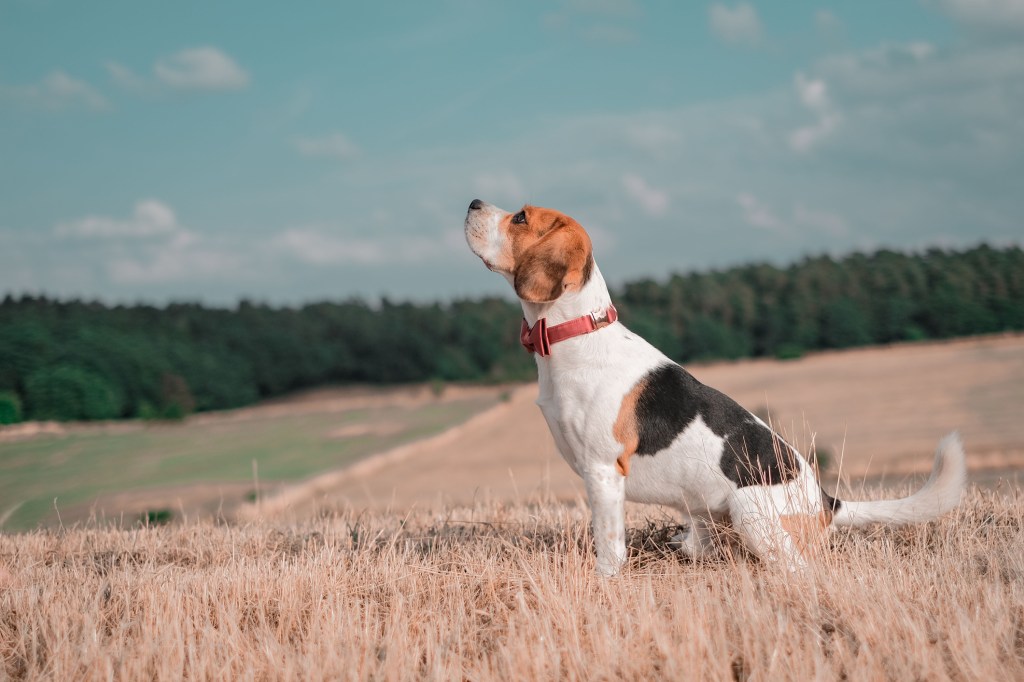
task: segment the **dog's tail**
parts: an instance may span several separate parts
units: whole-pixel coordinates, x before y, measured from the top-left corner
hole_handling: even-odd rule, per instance
[[[953,431],[939,442],[931,474],[922,488],[908,497],[894,500],[864,501],[840,501],[833,517],[833,524],[840,526],[861,526],[876,522],[899,524],[927,521],[946,513],[959,503],[964,489],[966,480],[965,454],[959,434]]]

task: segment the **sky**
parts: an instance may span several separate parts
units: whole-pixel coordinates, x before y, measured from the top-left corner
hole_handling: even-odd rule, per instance
[[[741,2],[610,0],[265,3],[259,2],[0,0],[0,292],[161,304],[185,300],[228,306],[242,299],[289,305],[327,299],[440,301],[512,292],[468,251],[461,231],[467,204],[476,197],[514,211],[524,203],[556,208],[576,218],[592,234],[597,261],[610,284],[759,261],[786,265],[807,255],[1024,243],[1024,0],[897,0]]]

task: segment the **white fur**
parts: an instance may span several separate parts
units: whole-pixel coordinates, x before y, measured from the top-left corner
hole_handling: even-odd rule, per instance
[[[959,503],[966,479],[965,455],[959,434],[954,432],[947,435],[939,442],[931,474],[922,488],[909,497],[895,500],[863,501],[845,501],[834,517],[833,524],[845,526],[861,526],[876,522],[899,523],[914,523],[928,520],[948,512]]]
[[[728,517],[747,546],[763,558],[797,570],[805,562],[801,552],[780,522],[780,516],[792,514],[816,515],[823,511],[821,491],[811,467],[798,458],[800,470],[795,480],[780,485],[739,487],[720,470],[724,440],[711,431],[699,417],[686,427],[667,448],[652,456],[631,456],[629,476],[622,477],[615,464],[624,447],[613,436],[613,427],[625,396],[651,369],[671,361],[662,353],[618,322],[598,331],[559,342],[548,357],[536,356],[540,391],[537,402],[552,433],[556,446],[571,468],[583,478],[592,512],[598,572],[613,576],[625,561],[624,500],[662,504],[677,508],[690,519],[690,531],[675,539],[681,551],[694,557],[714,554],[711,521]],[[932,518],[954,506],[963,487],[963,452],[957,439],[947,437],[940,448],[932,478],[922,491],[906,500],[883,502],[843,502],[834,522],[850,526],[875,521],[906,522]],[[550,326],[605,308],[612,302],[604,278],[595,263],[589,281],[578,291],[570,290],[549,304],[522,301],[524,317],[531,326],[544,316]],[[486,204],[480,209],[468,211],[465,227],[469,247],[491,266],[501,261],[507,238],[501,233],[500,222],[508,213]],[[512,283],[512,271],[492,266]]]

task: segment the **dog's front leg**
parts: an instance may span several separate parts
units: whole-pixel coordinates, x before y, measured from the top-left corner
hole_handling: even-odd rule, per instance
[[[611,576],[616,574],[626,559],[624,502],[625,498],[625,478],[613,467],[596,466],[585,473],[584,479],[592,515],[592,527],[597,558],[597,571],[604,576]]]

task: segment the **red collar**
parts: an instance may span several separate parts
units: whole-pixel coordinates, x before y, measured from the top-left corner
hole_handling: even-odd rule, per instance
[[[614,305],[609,305],[606,309],[596,310],[586,315],[549,327],[546,322],[546,318],[540,318],[532,328],[528,324],[525,317],[522,322],[520,340],[525,349],[531,353],[536,353],[542,357],[551,355],[551,345],[570,338],[590,333],[605,327],[617,321],[618,317],[617,311]]]

